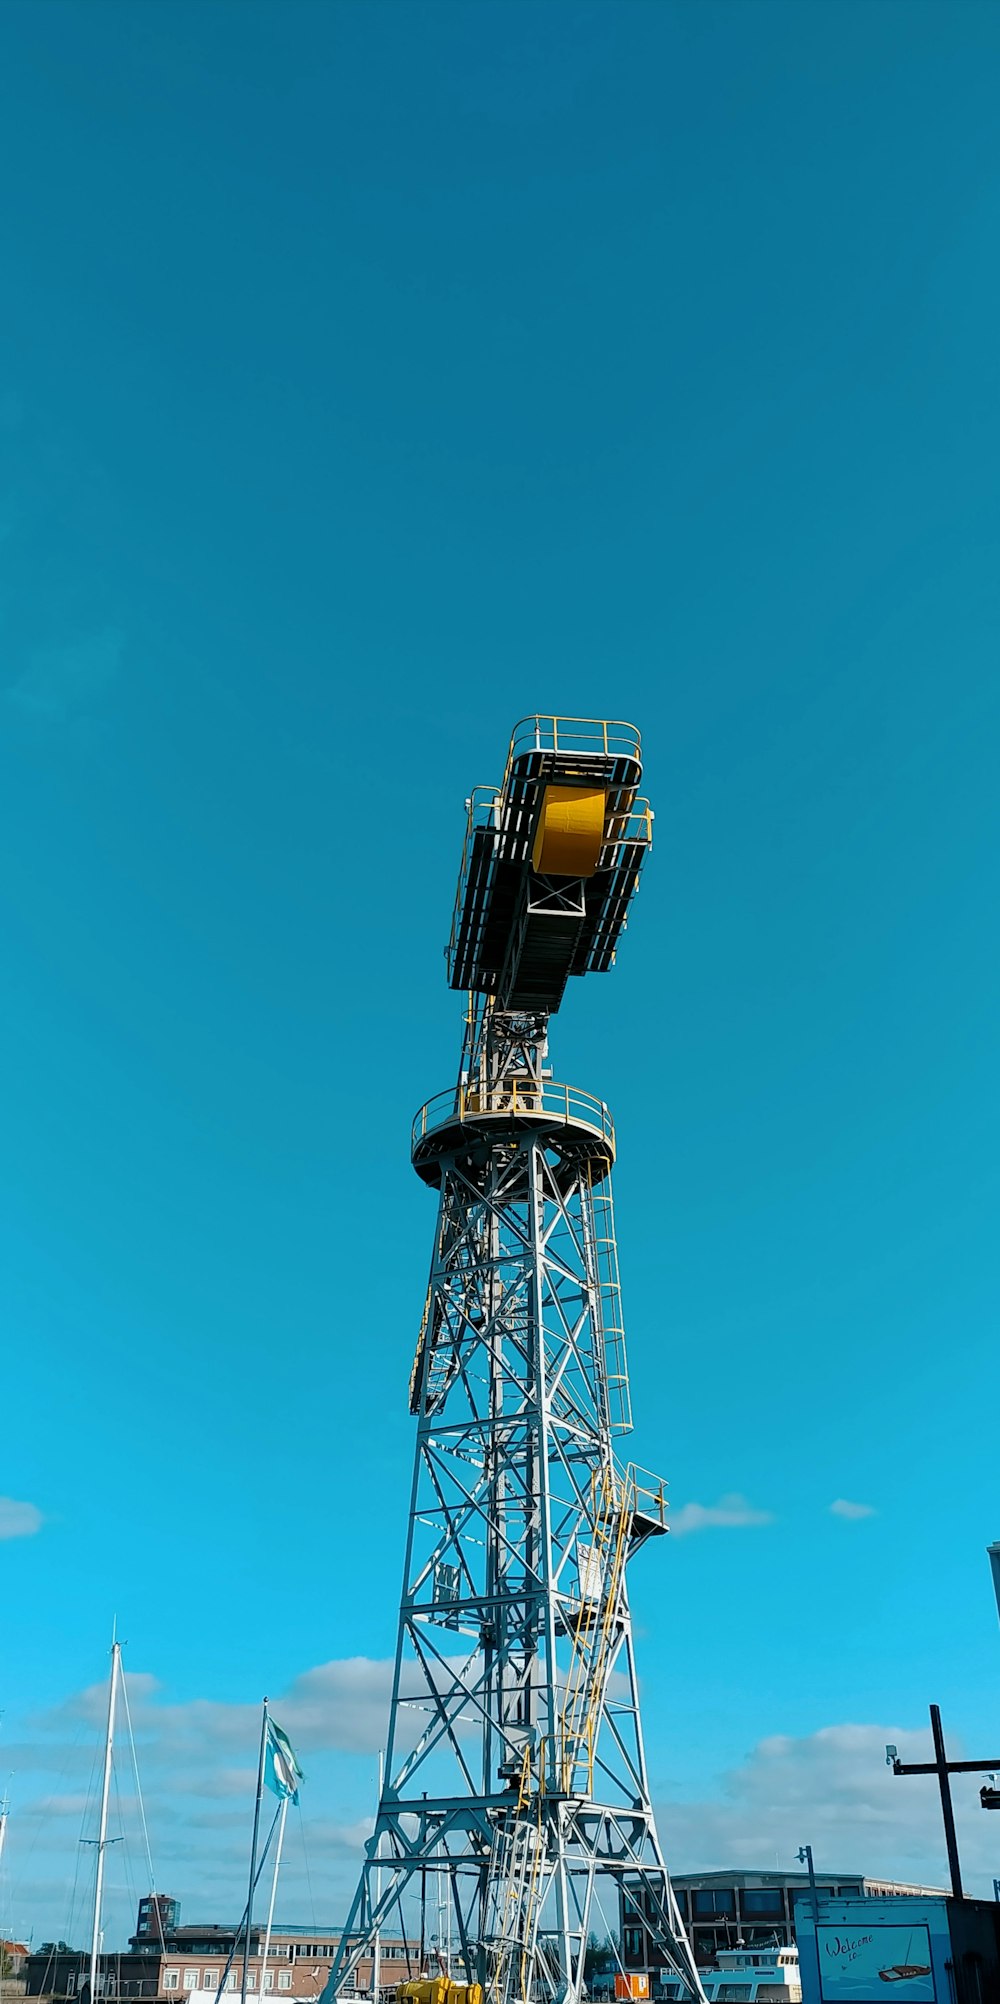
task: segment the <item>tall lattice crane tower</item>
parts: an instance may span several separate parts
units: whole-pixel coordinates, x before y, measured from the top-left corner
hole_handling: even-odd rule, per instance
[[[416,1894],[438,1944],[451,1943],[447,1973],[484,1986],[487,2004],[577,2004],[589,1931],[617,1930],[619,1892],[640,1909],[683,1996],[704,1998],[655,1829],[644,1758],[626,1579],[628,1560],[666,1528],[663,1485],[622,1462],[615,1447],[632,1429],[610,1180],[616,1141],[608,1107],[587,1091],[552,1079],[547,1032],[569,977],[610,968],[652,834],[636,729],[628,725],[536,716],[516,727],[502,783],[472,794],[448,956],[449,983],[469,994],[458,1084],[422,1107],[412,1129],[412,1164],[440,1201],[430,1276],[409,1389],[417,1434],[384,1780],[374,1832],[327,1991],[341,1997],[384,1930],[413,1935]]]

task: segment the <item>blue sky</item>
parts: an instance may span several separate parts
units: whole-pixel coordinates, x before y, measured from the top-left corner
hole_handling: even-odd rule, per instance
[[[617,971],[571,991],[553,1040],[556,1072],[608,1097],[619,1123],[618,1213],[640,1461],[668,1474],[680,1536],[638,1560],[633,1587],[653,1782],[675,1868],[791,1860],[803,1841],[837,1868],[943,1873],[931,1791],[884,1775],[882,1741],[917,1746],[931,1698],[967,1749],[993,1751],[999,1640],[983,1546],[1000,1532],[995,1486],[997,1110],[998,278],[1000,16],[990,4],[693,4],[287,4],[7,4],[0,27],[3,319],[0,341],[0,789],[4,970],[0,1257],[5,1423],[0,1491],[39,1514],[0,1515],[5,1606],[0,1702],[12,1810],[3,1926],[79,1936],[86,1803],[112,1615],[127,1638],[158,1878],[195,1917],[237,1908],[258,1698],[267,1689],[309,1769],[285,1917],[341,1916],[371,1795],[394,1627],[411,1446],[406,1390],[434,1215],[407,1162],[410,1113],[454,1075],[460,1012],[442,965],[466,792],[499,774],[512,722],[530,710],[626,716],[643,728],[657,843]],[[969,1875],[982,1888],[1000,1863],[970,1782],[959,1805]],[[113,1862],[111,1928],[124,1935],[133,1889]]]

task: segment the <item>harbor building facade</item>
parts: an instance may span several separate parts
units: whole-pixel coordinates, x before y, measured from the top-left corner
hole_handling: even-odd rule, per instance
[[[718,1954],[742,1946],[794,1945],[796,1938],[796,1902],[811,1899],[807,1873],[723,1871],[673,1876],[672,1882],[699,1968],[718,1967]],[[625,1970],[649,1974],[653,1981],[662,1965],[657,1954],[655,1934],[642,1907],[625,1889],[621,1900],[622,1954]],[[858,1898],[940,1894],[941,1889],[848,1873],[816,1872],[817,1895]]]
[[[97,2000],[162,2000],[162,2004],[206,2004],[217,1995],[231,1951],[234,1957],[224,1984],[223,1998],[240,1991],[242,1978],[242,1942],[235,1927],[214,1924],[166,1925],[163,1913],[140,1912],[137,1928],[125,1951],[100,1955]],[[251,1929],[247,1992],[273,2004],[320,1998],[341,1938],[341,1928],[273,1927],[265,1968],[262,1964],[264,1928],[255,1924]],[[27,1996],[52,1999],[54,2004],[89,2004],[89,1951],[62,1943],[47,1943],[25,1959]],[[394,1991],[399,1983],[420,1973],[420,1941],[386,1933],[380,1941],[380,1994]],[[371,1993],[373,1969],[370,1956],[358,1967],[356,1989]]]

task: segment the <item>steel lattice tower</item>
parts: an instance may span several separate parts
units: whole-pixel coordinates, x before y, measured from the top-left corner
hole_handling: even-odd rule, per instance
[[[608,1916],[601,1900],[622,1891],[644,1912],[666,1965],[695,2001],[704,1997],[656,1834],[644,1759],[626,1580],[628,1560],[666,1527],[663,1486],[621,1463],[614,1445],[632,1426],[610,1180],[616,1141],[607,1106],[583,1090],[553,1082],[547,1063],[549,1015],[558,1008],[569,975],[609,968],[651,836],[651,812],[636,793],[641,774],[638,733],[630,726],[533,717],[514,732],[503,785],[473,794],[448,957],[451,985],[469,992],[459,1084],[423,1107],[412,1128],[415,1170],[440,1196],[430,1279],[410,1385],[417,1436],[384,1781],[375,1829],[327,1991],[339,1998],[383,1929],[407,1933],[404,1907],[417,1891],[435,1918],[446,1908],[454,1961],[494,2004],[576,2004],[589,1931]]]

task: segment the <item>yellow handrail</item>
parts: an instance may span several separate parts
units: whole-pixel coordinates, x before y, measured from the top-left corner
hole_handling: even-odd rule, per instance
[[[594,1544],[601,1547],[613,1536],[611,1563],[600,1613],[600,1623],[592,1648],[586,1647],[590,1625],[582,1598],[573,1638],[573,1656],[569,1670],[563,1716],[561,1770],[563,1791],[573,1793],[577,1768],[585,1751],[588,1795],[592,1791],[595,1750],[595,1726],[600,1710],[615,1626],[618,1618],[621,1586],[632,1521],[637,1505],[636,1469],[631,1463],[620,1475],[614,1466],[601,1475],[601,1501],[594,1513]],[[666,1507],[662,1483],[658,1484],[661,1519]]]

